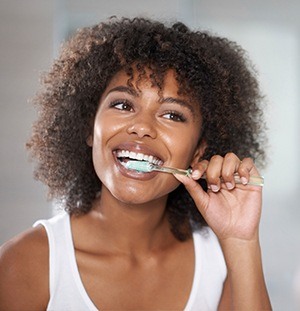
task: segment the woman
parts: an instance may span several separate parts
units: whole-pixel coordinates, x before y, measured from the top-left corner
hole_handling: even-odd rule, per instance
[[[271,309],[263,275],[258,230],[261,211],[262,187],[250,184],[250,179],[259,174],[253,159],[259,164],[264,160],[262,122],[259,89],[253,73],[240,48],[230,41],[202,32],[193,32],[181,23],[168,26],[158,22],[138,18],[134,19],[114,19],[80,31],[67,43],[44,80],[45,88],[35,97],[41,111],[27,146],[37,161],[35,176],[49,187],[49,196],[60,201],[66,211],[50,220],[39,221],[30,229],[2,246],[0,264],[0,310],[266,310]],[[164,166],[186,169],[192,167],[192,176],[154,172],[142,172],[128,168],[127,161],[146,161]],[[241,183],[236,183],[237,174]]]

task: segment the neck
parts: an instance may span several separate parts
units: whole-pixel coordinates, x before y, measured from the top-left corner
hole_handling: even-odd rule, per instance
[[[174,238],[170,230],[169,224],[166,213],[166,208],[167,196],[153,201],[142,204],[128,204],[119,201],[109,194],[107,189],[103,188],[100,198],[95,201],[91,214],[97,223],[102,226],[97,226],[102,237],[106,241],[107,245],[110,245],[117,251],[128,253],[146,252],[153,251],[160,248],[166,247]]]

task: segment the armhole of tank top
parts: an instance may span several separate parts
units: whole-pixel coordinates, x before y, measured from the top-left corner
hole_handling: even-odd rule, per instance
[[[189,298],[186,305],[184,309],[184,311],[188,311],[192,310],[192,306],[194,305],[198,290],[201,277],[202,262],[201,261],[201,242],[200,238],[196,232],[194,232],[193,235],[194,254],[195,258],[195,264],[194,262],[195,267],[193,279],[192,286]]]
[[[212,242],[214,243],[214,247],[217,253],[218,263],[217,265],[219,269],[221,279],[222,278],[225,282],[225,280],[227,276],[227,268],[223,252],[219,241],[217,237],[213,231],[211,230],[213,229],[208,229],[212,232],[210,232]]]
[[[47,222],[49,222],[46,220],[41,220],[34,223],[33,227],[40,225],[45,229],[47,236],[48,240],[49,254],[49,261],[48,259],[49,265],[49,288],[50,298],[48,304],[49,306],[51,299],[53,296],[56,279],[55,281],[55,270],[56,266],[55,257],[56,250],[55,249],[54,235],[50,226]]]
[[[72,277],[75,283],[74,284],[76,287],[81,297],[88,308],[88,310],[94,311],[98,311],[97,307],[95,305],[89,296],[83,284],[77,264],[72,231],[71,218],[68,214],[64,222],[64,229],[66,240],[66,250],[68,254],[69,258],[70,270],[71,268],[72,273]]]

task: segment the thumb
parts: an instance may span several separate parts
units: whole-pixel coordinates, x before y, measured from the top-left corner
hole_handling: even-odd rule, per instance
[[[182,175],[178,174],[174,174],[175,178],[179,181],[184,184],[185,187],[193,199],[198,209],[202,215],[204,215],[206,211],[209,204],[209,196],[203,189],[199,183],[195,180],[189,177]]]

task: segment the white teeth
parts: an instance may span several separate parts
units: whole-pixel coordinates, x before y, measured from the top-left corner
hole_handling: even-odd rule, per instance
[[[144,156],[142,153],[138,153],[137,156],[138,161],[139,160],[143,160]]]
[[[124,162],[120,162],[122,166],[123,165],[126,169],[126,163]]]
[[[137,154],[133,152],[130,152],[129,154],[129,158],[136,159],[137,159]]]
[[[131,151],[125,150],[119,150],[116,152],[116,156],[119,158],[129,158],[133,160],[146,161],[159,165],[161,165],[164,163],[160,159],[155,157],[151,155],[146,155],[142,153],[136,153]]]

